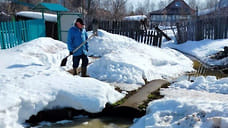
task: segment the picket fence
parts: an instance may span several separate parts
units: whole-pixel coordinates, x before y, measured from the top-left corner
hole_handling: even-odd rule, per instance
[[[145,30],[145,26],[139,21],[99,21],[99,28],[111,33],[116,34],[123,35],[131,38],[134,39],[139,42],[142,43],[149,45],[160,47],[161,47],[162,41],[162,35],[161,29],[159,32],[157,29],[149,30]]]
[[[194,19],[192,20],[179,23],[176,24],[178,33],[178,40],[177,38],[178,43],[182,43],[187,41],[188,40],[196,41],[206,39],[223,39],[228,38],[228,15],[224,16],[208,17],[207,17],[199,19]]]
[[[23,43],[34,39],[40,37],[45,37],[45,24],[44,20],[40,19],[36,20],[28,20],[18,21],[4,22],[0,22],[0,45],[1,49],[6,49],[14,47]]]

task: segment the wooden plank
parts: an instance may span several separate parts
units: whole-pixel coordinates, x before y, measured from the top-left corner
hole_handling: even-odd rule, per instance
[[[143,41],[145,45],[146,44],[148,43],[146,42],[147,40],[148,35],[147,31],[144,31]]]
[[[12,22],[8,22],[7,27],[9,31],[9,43],[11,48],[15,46],[13,39],[13,36],[12,36],[14,33],[12,26]]]
[[[139,41],[143,43],[144,32],[142,31],[140,31],[140,37],[141,41]]]
[[[3,22],[3,26],[5,33],[4,32],[5,40],[5,44],[6,48],[10,48],[9,36],[9,32],[7,26],[7,22]]]
[[[148,35],[147,36],[147,44],[149,45],[150,44],[150,40],[151,32],[149,31],[147,31]]]
[[[143,102],[147,100],[149,95],[162,87],[163,85],[168,84],[168,82],[164,80],[154,80],[149,83],[145,85],[141,88],[140,87],[139,91],[127,99],[123,104],[119,105],[120,106],[126,106],[138,109],[139,106],[143,104]]]
[[[154,34],[153,36],[154,32],[155,31],[151,31],[150,42],[151,47],[153,44],[153,40]]]
[[[5,44],[4,41],[4,37],[3,32],[2,23],[0,21],[0,39],[1,43],[0,46],[1,44],[1,49],[5,49],[5,45],[4,47]]]
[[[162,42],[162,33],[159,32],[158,39],[159,37],[159,40],[158,47],[161,48]]]

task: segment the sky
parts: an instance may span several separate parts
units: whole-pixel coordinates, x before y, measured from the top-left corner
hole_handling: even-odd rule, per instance
[[[51,109],[57,107],[72,107],[80,110],[82,109],[91,112],[100,112],[104,108],[106,103],[113,103],[124,97],[125,93],[120,93],[114,90],[115,85],[119,85],[121,89],[130,90],[135,89],[145,84],[142,78],[146,78],[147,80],[162,79],[170,81],[185,72],[193,71],[193,62],[181,53],[169,48],[169,46],[175,47],[194,55],[195,50],[198,52],[201,58],[207,58],[209,55],[217,52],[227,45],[228,39],[218,40],[206,40],[194,42],[187,42],[186,45],[179,46],[173,41],[165,42],[162,49],[139,43],[132,39],[122,36],[108,33],[102,30],[98,30],[98,36],[89,41],[89,55],[100,57],[95,59],[90,57],[89,61],[93,63],[88,66],[88,74],[92,77],[88,78],[84,78],[77,76],[73,76],[65,71],[72,68],[72,57],[68,57],[67,66],[63,67],[59,66],[61,61],[68,53],[67,47],[65,43],[49,38],[42,37],[31,41],[10,49],[0,50],[0,86],[0,128],[16,127],[20,128],[24,126],[23,123],[26,119],[44,109]],[[204,77],[200,77],[192,78],[194,82],[190,82],[184,79],[178,81],[166,89],[162,89],[161,92],[166,97],[150,103],[147,109],[147,114],[141,118],[135,121],[132,127],[176,127],[185,127],[190,128],[193,126],[197,126],[201,127],[218,125],[224,128],[228,126],[228,78],[218,79],[212,76]],[[207,62],[223,64],[223,62],[213,62],[202,59]],[[188,49],[188,43],[192,43],[192,47]],[[91,36],[91,31],[87,33]],[[201,44],[200,48],[197,44]]]

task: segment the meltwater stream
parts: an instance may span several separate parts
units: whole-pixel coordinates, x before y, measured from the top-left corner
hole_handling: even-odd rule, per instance
[[[48,126],[48,124],[42,126],[39,128],[128,128],[133,124],[133,120],[128,118],[116,117],[104,117],[94,118],[80,117],[82,118],[77,118],[73,120],[68,122],[68,123],[61,124],[61,123],[52,124]]]

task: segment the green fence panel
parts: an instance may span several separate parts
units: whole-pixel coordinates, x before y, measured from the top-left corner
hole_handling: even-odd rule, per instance
[[[27,42],[28,40],[28,35],[26,34],[31,33],[27,31],[27,28],[26,21],[22,21],[23,29],[24,38],[24,42]]]
[[[0,48],[3,49],[11,48],[15,46],[19,45],[23,43],[34,39],[40,37],[44,37],[46,36],[45,31],[45,21],[41,19],[39,20],[32,20],[22,21],[14,22],[16,21],[10,22],[1,22],[0,25],[0,46],[1,46]]]
[[[21,30],[21,22],[19,21],[20,22],[15,22],[16,36],[17,42],[18,40],[17,45],[21,44],[22,40],[21,32],[20,28]]]
[[[8,22],[7,24],[9,33],[9,38],[10,48],[15,46],[15,43],[13,38],[14,32],[12,26],[12,22]]]
[[[27,27],[28,36],[28,40],[30,40],[40,37],[44,37],[46,36],[45,31],[45,24],[44,20],[32,20],[34,21],[29,20],[25,22],[27,23],[27,25],[26,29]]]
[[[10,48],[9,36],[8,32],[9,33],[8,29],[7,28],[7,22],[4,23],[4,27],[5,33],[4,33],[6,44],[6,48]]]
[[[3,36],[3,32],[1,24],[0,25],[0,44],[1,48],[4,48],[4,43]]]

